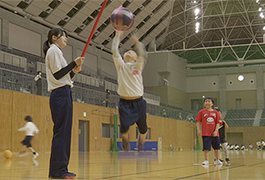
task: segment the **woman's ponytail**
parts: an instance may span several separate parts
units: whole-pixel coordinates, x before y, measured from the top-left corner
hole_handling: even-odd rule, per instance
[[[46,54],[49,48],[50,48],[50,44],[48,40],[46,40],[43,45],[43,50],[46,57]]]

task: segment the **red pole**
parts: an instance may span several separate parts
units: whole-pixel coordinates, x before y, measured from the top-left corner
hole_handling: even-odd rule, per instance
[[[98,23],[101,16],[108,0],[104,0],[104,2],[99,13],[99,14],[93,27],[89,37],[87,41],[83,51],[81,57],[84,57],[86,51],[91,40],[93,35]]]

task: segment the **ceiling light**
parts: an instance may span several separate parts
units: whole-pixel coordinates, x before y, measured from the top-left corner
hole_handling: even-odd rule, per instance
[[[238,78],[238,79],[240,82],[244,80],[244,76],[243,75],[239,75]]]
[[[195,9],[194,10],[194,14],[197,15],[199,14],[200,10],[201,9],[197,8]]]
[[[198,33],[199,32],[200,24],[199,22],[196,22],[195,27],[195,33]]]
[[[264,18],[264,15],[262,11],[260,14],[261,19],[262,18]]]

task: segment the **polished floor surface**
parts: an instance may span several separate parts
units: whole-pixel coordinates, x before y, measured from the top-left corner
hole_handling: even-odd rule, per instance
[[[115,153],[107,152],[88,152],[72,153],[69,167],[69,171],[77,174],[76,180],[85,180],[89,179],[98,180],[102,179],[115,180],[161,180],[168,179],[175,180],[179,179],[196,180],[202,179],[239,180],[265,180],[265,151],[260,151],[252,150],[250,151],[230,151],[230,157],[232,164],[229,166],[216,166],[212,165],[205,167],[199,165],[203,160],[203,151],[179,151],[175,152],[171,151],[167,152],[119,152]],[[14,152],[12,159],[5,159],[2,155],[0,163],[0,180],[48,180],[49,157],[49,153],[40,152],[40,155],[33,162],[31,153],[24,157],[17,157]],[[213,163],[213,152],[210,152],[210,163]]]

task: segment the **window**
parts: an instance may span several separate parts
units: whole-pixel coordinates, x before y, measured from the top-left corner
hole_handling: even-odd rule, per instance
[[[102,124],[102,137],[105,138],[110,138],[110,124]]]
[[[203,109],[204,105],[203,107],[203,99],[191,99],[191,110],[198,110]]]
[[[106,124],[102,123],[102,138],[114,138],[114,125],[112,124]],[[117,133],[117,138],[121,138],[120,131],[120,126],[118,126]]]

